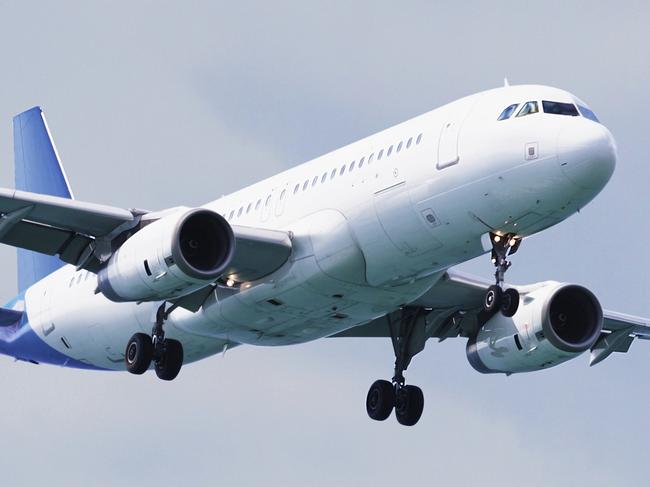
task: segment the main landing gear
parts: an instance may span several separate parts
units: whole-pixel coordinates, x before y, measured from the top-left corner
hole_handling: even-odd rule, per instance
[[[518,249],[521,243],[521,238],[511,234],[501,235],[490,233],[490,238],[492,245],[492,251],[491,258],[492,262],[496,268],[495,274],[496,284],[489,287],[485,295],[483,306],[486,312],[493,314],[499,311],[505,316],[510,317],[514,316],[519,306],[519,292],[513,288],[503,289],[505,272],[510,268],[511,262],[507,260],[508,256],[514,254]]]
[[[164,322],[168,316],[169,312],[165,310],[166,304],[164,303],[157,309],[156,320],[151,336],[141,333],[134,334],[128,342],[125,353],[125,360],[127,371],[139,375],[147,371],[153,361],[156,374],[162,380],[171,381],[179,374],[183,361],[183,350],[182,345],[179,341],[165,338],[163,327]]]
[[[427,338],[424,319],[427,312],[422,308],[412,307],[401,308],[401,315],[398,322],[394,323],[389,314],[387,317],[396,359],[395,363],[394,376],[391,382],[384,380],[377,380],[371,386],[366,399],[366,410],[371,419],[382,421],[388,418],[394,408],[397,421],[402,425],[411,426],[415,425],[422,415],[424,404],[424,399],[422,391],[419,387],[405,384],[404,372],[407,368],[412,358],[423,349]]]

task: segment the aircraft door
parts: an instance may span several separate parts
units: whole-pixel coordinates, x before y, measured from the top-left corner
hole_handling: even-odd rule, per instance
[[[263,204],[262,211],[262,221],[266,222],[269,218],[271,215],[273,204],[273,196],[274,190],[272,190],[272,192],[267,195],[262,204]]]
[[[436,166],[437,170],[441,170],[454,165],[460,161],[459,142],[461,128],[471,109],[473,108],[475,101],[466,100],[455,107],[454,111],[450,113],[445,123],[443,123],[440,133],[438,147],[438,156]]]
[[[278,199],[277,200],[275,210],[275,215],[280,216],[283,214],[287,197],[288,197],[288,182],[282,188]]]
[[[459,162],[458,146],[459,124],[458,120],[452,120],[443,124],[440,135],[438,149],[438,159],[436,167],[440,170],[456,164]]]

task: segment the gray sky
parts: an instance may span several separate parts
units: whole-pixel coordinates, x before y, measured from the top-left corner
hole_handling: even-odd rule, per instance
[[[584,284],[594,290],[607,308],[650,317],[648,182],[650,178],[647,142],[650,72],[649,4],[644,1],[612,2],[202,2],[194,1],[14,2],[0,0],[0,186],[13,186],[11,116],[38,103],[44,108],[77,199],[121,206],[153,209],[202,203],[464,95],[501,85],[504,75],[513,83],[543,83],[567,89],[589,102],[618,140],[620,161],[610,185],[581,214],[523,243],[508,277],[519,284],[554,278]],[[363,400],[373,380],[391,377],[393,357],[389,340],[329,340],[294,347],[263,349],[244,347],[184,368],[176,382],[163,384],[152,373],[139,378],[122,373],[95,373],[24,364],[0,357],[0,467],[3,485],[117,485],[150,485],[159,481],[189,485],[394,485],[395,481],[444,485],[611,486],[647,485],[649,343],[634,343],[631,350],[589,370],[585,357],[545,372],[508,377],[478,375],[466,362],[463,340],[431,341],[410,367],[406,379],[424,388],[425,414],[416,428],[401,428],[393,419],[377,424],[366,417]],[[1,247],[0,298],[9,299],[15,291],[15,251]],[[487,257],[462,268],[487,277],[492,273]]]

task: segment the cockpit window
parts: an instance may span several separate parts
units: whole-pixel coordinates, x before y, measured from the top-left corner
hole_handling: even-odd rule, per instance
[[[584,117],[595,122],[600,123],[599,119],[597,117],[593,111],[581,105],[578,105],[579,110]]]
[[[519,104],[512,104],[503,110],[503,111],[500,115],[497,120],[499,121],[509,119],[514,112],[518,105]]]
[[[561,115],[574,116],[579,116],[579,113],[574,104],[570,103],[565,103],[549,101],[542,101],[543,110],[545,113]]]
[[[538,113],[539,110],[537,101],[527,101],[522,107],[517,114],[516,117],[520,117],[536,113]]]

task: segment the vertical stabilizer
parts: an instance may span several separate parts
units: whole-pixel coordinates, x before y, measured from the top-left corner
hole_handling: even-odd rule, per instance
[[[15,187],[20,190],[72,199],[74,199],[44,116],[40,107],[34,107],[14,117],[13,122],[14,143]],[[37,281],[61,267],[63,263],[55,256],[49,256],[25,250],[19,248],[17,270],[19,291],[23,291]]]

